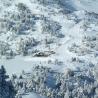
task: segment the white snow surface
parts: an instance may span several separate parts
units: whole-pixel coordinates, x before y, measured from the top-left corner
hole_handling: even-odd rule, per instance
[[[46,97],[38,95],[34,93],[30,93],[28,94],[23,96],[22,98],[46,98]]]
[[[90,12],[93,12],[98,13],[98,9],[97,11],[98,7],[98,0],[73,0],[75,5],[80,9],[82,9],[86,10]]]

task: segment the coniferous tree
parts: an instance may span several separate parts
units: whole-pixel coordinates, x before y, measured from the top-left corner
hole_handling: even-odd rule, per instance
[[[0,98],[14,98],[15,94],[15,91],[13,86],[11,82],[11,81],[8,80],[9,76],[7,74],[6,76],[6,71],[4,67],[2,66],[1,65],[0,74]]]

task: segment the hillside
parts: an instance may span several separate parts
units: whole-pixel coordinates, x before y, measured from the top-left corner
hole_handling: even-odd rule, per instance
[[[91,71],[91,72],[94,76],[95,81],[97,82],[98,56],[98,12],[97,10],[98,6],[98,1],[96,0],[43,0],[0,0],[0,65],[4,65],[9,75],[16,74],[19,76],[23,70],[27,72],[31,72],[31,69],[35,66],[46,66],[59,73],[66,73],[66,70],[71,70],[75,72],[79,71],[83,76],[86,71],[88,72]],[[86,98],[94,98],[90,96]],[[87,77],[89,77],[90,76],[86,73]],[[76,76],[77,78],[77,73],[76,74],[75,78]],[[76,98],[80,98],[81,97],[76,97]],[[32,95],[31,93],[30,96]]]

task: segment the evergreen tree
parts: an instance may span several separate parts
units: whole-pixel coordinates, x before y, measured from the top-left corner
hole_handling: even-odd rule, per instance
[[[12,81],[8,81],[9,76],[7,74],[6,76],[6,71],[4,67],[2,66],[1,65],[0,74],[0,98],[14,98],[15,94],[15,91],[13,86],[11,82]]]

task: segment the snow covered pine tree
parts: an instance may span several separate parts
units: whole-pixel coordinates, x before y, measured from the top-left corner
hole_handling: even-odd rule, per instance
[[[6,71],[4,67],[2,66],[1,65],[0,72],[0,98],[14,98],[15,94],[15,91],[13,86],[10,80],[8,79],[9,77],[10,76],[6,75]]]

